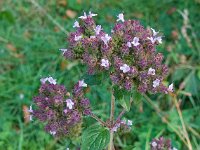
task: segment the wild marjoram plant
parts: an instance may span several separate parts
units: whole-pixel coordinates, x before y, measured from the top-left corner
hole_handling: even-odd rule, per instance
[[[32,116],[46,123],[45,130],[56,137],[71,136],[75,136],[76,131],[80,131],[83,119],[83,116],[89,116],[97,120],[102,126],[96,125],[89,127],[82,133],[82,139],[81,150],[99,150],[107,148],[109,150],[114,150],[113,137],[114,133],[120,128],[127,129],[132,125],[132,120],[123,120],[121,119],[124,113],[130,109],[132,101],[141,98],[142,94],[147,92],[152,93],[162,93],[167,94],[173,91],[173,83],[167,87],[161,83],[168,73],[168,69],[166,65],[162,64],[163,56],[162,54],[156,52],[156,46],[162,43],[162,36],[153,29],[146,29],[141,25],[139,21],[133,20],[124,20],[124,16],[121,12],[118,16],[117,22],[111,31],[111,35],[107,34],[102,28],[101,25],[96,25],[93,17],[98,15],[89,12],[88,16],[85,12],[83,16],[79,17],[79,22],[76,20],[73,26],[77,31],[70,33],[68,40],[68,49],[60,49],[65,57],[72,60],[80,60],[88,66],[87,76],[96,80],[101,80],[102,75],[110,77],[110,83],[112,97],[111,100],[111,109],[109,121],[104,122],[93,113],[90,106],[90,100],[84,96],[87,86],[91,86],[90,80],[82,79],[76,84],[71,92],[66,90],[66,88],[62,85],[57,84],[56,79],[49,77],[41,79],[41,85],[39,89],[39,95],[34,98],[34,102],[38,109],[33,110],[31,105],[29,112],[31,113],[30,119],[32,120]],[[114,115],[115,101],[117,101],[123,106],[123,110],[116,119]],[[160,150],[165,148],[156,147],[160,144],[155,140],[151,144],[151,148],[154,150]],[[173,149],[169,145],[167,149]]]

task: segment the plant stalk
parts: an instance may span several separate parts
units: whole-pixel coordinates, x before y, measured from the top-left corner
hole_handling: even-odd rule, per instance
[[[114,122],[114,118],[115,104],[115,98],[112,92],[111,100],[111,104],[110,119],[110,141],[108,146],[108,150],[114,150],[114,146],[113,141],[114,132],[112,130]]]

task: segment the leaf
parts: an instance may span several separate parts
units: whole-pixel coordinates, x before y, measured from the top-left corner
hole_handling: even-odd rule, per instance
[[[110,136],[109,134],[109,130],[100,126],[101,125],[95,125],[88,127],[83,133],[82,137],[82,141],[81,150],[101,150],[103,149],[108,145]]]
[[[103,74],[99,74],[89,75],[87,74],[83,76],[84,81],[89,85],[98,85],[102,83],[103,76],[101,75]]]
[[[142,95],[138,92],[136,91],[138,90],[133,90],[132,93],[133,103],[136,105],[140,103],[142,98]]]
[[[117,99],[119,103],[124,109],[125,107],[126,111],[130,111],[130,106],[131,92],[128,91],[124,89],[120,89],[119,87],[115,86],[114,87],[114,94],[116,101]]]

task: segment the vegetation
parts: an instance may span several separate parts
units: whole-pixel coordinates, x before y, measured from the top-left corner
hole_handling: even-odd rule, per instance
[[[38,1],[34,0],[8,0],[0,2],[0,99],[0,149],[6,149],[10,150],[17,149],[48,149],[46,150],[56,149],[63,150],[67,148],[76,149],[80,147],[81,135],[79,138],[67,139],[69,138],[59,139],[55,138],[44,131],[44,125],[39,123],[35,118],[33,122],[29,122],[29,113],[27,113],[28,108],[32,103],[33,96],[37,94],[40,83],[40,78],[50,75],[58,79],[58,83],[65,84],[67,89],[71,89],[76,82],[82,78],[87,69],[85,66],[75,61],[69,61],[64,58],[58,49],[66,46],[67,43],[65,38],[72,29],[75,18],[82,15],[83,10],[87,11],[91,10],[99,14],[96,18],[97,24],[101,24],[104,29],[109,32],[116,20],[116,16],[123,11],[127,18],[140,20],[145,27],[152,27],[159,30],[164,34],[163,44],[158,46],[157,51],[163,53],[165,59],[164,63],[168,65],[170,69],[170,73],[165,81],[173,82],[175,87],[175,95],[172,96],[161,94],[152,95],[148,94],[143,97],[141,101],[134,101],[132,106],[130,112],[124,115],[124,118],[134,121],[130,132],[119,132],[115,135],[114,140],[115,148],[126,150],[133,149],[137,150],[150,149],[150,142],[155,138],[162,136],[172,140],[172,145],[178,149],[199,149],[200,145],[200,120],[199,116],[200,94],[200,35],[199,31],[200,25],[198,21],[200,18],[199,12],[200,4],[199,0],[187,1],[164,1],[152,0],[148,1],[140,0],[123,0],[119,1],[111,0],[104,1],[74,0],[47,0]],[[108,82],[100,85],[91,87],[87,96],[91,101],[92,111],[105,121],[109,118],[110,108],[108,104],[112,96],[107,91]],[[82,129],[84,130],[96,121],[86,116]],[[120,113],[122,107],[117,104],[116,115]]]

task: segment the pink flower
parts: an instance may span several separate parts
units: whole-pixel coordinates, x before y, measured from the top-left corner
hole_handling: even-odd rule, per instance
[[[102,35],[101,40],[103,40],[103,41],[106,46],[111,38],[108,34],[105,34],[105,36],[103,36]]]
[[[101,30],[101,25],[97,25],[95,29],[93,30],[95,30],[95,34],[98,35],[99,35],[99,34],[102,29]]]
[[[71,99],[68,99],[66,100],[67,106],[69,109],[72,109],[74,105],[74,101],[73,103]]]

